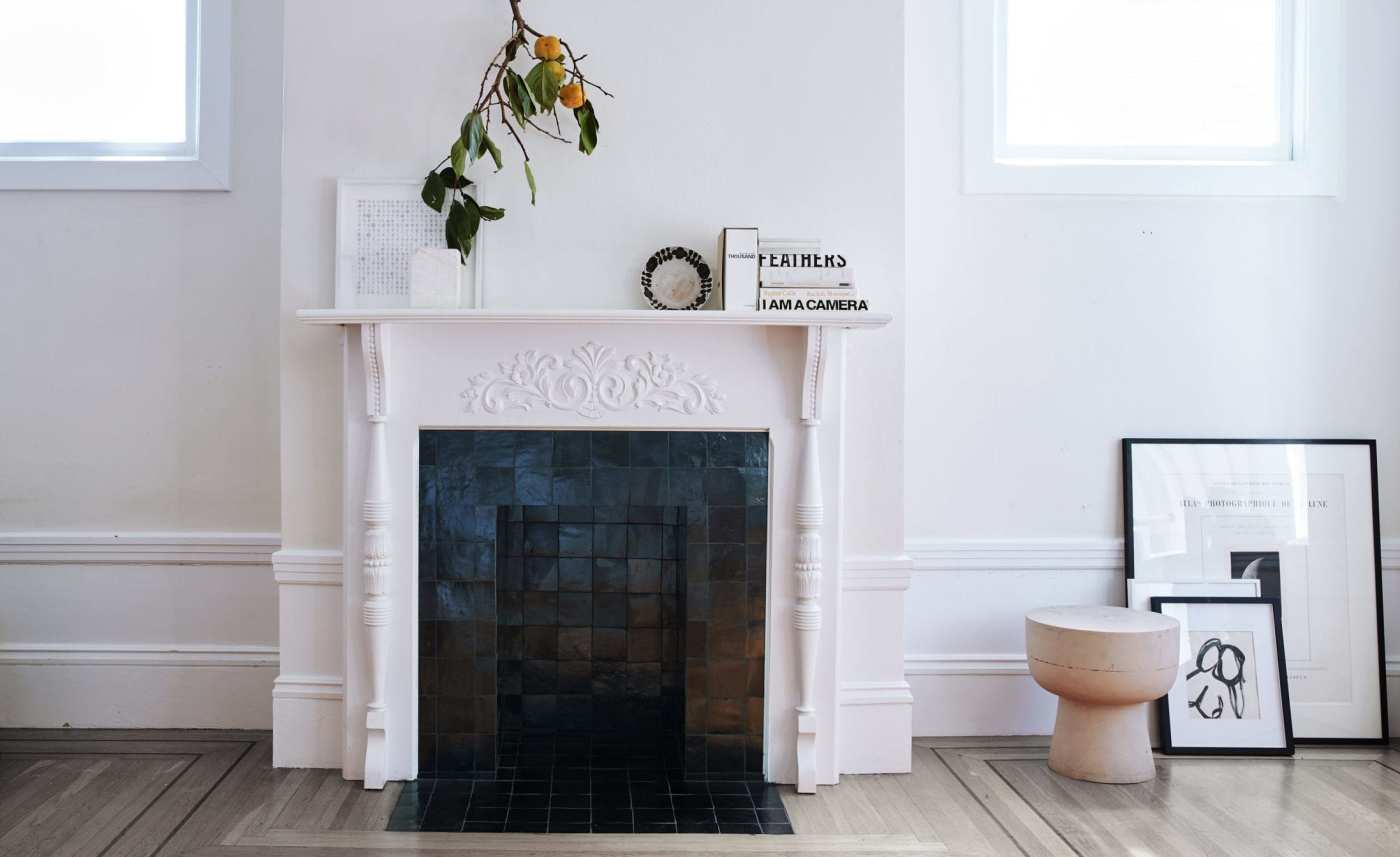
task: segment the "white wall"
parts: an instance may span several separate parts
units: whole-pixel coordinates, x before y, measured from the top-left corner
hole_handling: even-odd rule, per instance
[[[618,97],[595,98],[601,126],[599,147],[591,157],[536,135],[530,143],[540,204],[531,209],[517,151],[500,140],[509,163],[499,175],[476,169],[490,198],[509,212],[505,220],[483,226],[488,301],[495,307],[643,307],[637,276],[655,248],[679,242],[711,255],[723,225],[756,224],[770,234],[817,235],[850,251],[874,306],[898,310],[902,302],[903,222],[900,3],[891,1],[832,9],[816,17],[803,2],[636,3],[531,0],[524,12],[534,26],[562,34],[589,53],[585,68]],[[477,90],[482,64],[508,32],[506,4],[427,1],[396,3],[308,1],[288,4],[283,210],[283,532],[289,546],[339,546],[339,338],[333,330],[304,328],[293,319],[295,309],[330,306],[333,299],[335,179],[340,176],[418,178],[442,157]],[[857,552],[899,552],[902,355],[899,325],[850,343],[851,374],[881,380],[860,386],[849,426],[864,465],[848,496],[851,548]]]
[[[233,41],[232,192],[0,192],[0,325],[0,386],[6,396],[0,428],[0,534],[75,531],[106,534],[175,533],[196,546],[251,533],[265,543],[278,528],[277,323],[281,93],[281,2],[235,3]],[[48,552],[0,552],[0,725],[269,725],[271,706],[267,691],[275,671],[275,603],[267,548],[260,563],[179,565],[169,555],[153,564],[133,566],[127,552],[49,564],[62,545]],[[167,649],[259,647],[242,666],[141,665],[154,659],[131,651],[132,643]],[[31,658],[22,647],[61,643],[70,648],[38,665],[14,663]],[[130,692],[134,702],[103,706],[90,703],[103,687]],[[190,688],[200,688],[186,705],[172,700]]]
[[[713,256],[718,229],[726,225],[757,225],[769,235],[819,235],[854,258],[873,307],[901,313],[904,259],[901,4],[895,0],[824,7],[820,16],[801,0],[648,3],[529,0],[523,11],[534,27],[561,34],[590,55],[584,67],[618,98],[595,98],[601,126],[599,147],[591,157],[533,134],[530,144],[540,203],[531,209],[517,150],[498,133],[508,164],[498,177],[477,168],[485,195],[508,210],[506,220],[482,226],[487,298],[490,307],[643,308],[638,281],[642,263],[658,247],[681,243]],[[443,156],[476,92],[483,64],[509,32],[506,3],[300,0],[287,4],[282,273],[282,528],[288,559],[341,545],[340,335],[296,324],[295,310],[332,305],[336,177],[420,177]],[[828,505],[843,504],[846,551],[877,564],[902,553],[902,318],[894,326],[848,339],[851,400],[847,412],[848,461],[844,490],[828,492]],[[279,727],[312,735],[328,706],[293,717],[291,702],[279,708]],[[320,655],[293,662],[284,651],[283,673],[324,675],[332,666]],[[902,681],[896,655],[874,675],[842,678]],[[302,604],[308,595],[288,593],[281,605]],[[282,757],[286,764],[315,764],[317,759]]]
[[[1124,436],[1359,436],[1379,439],[1382,536],[1400,536],[1400,341],[1392,329],[1400,315],[1400,165],[1393,142],[1400,132],[1400,56],[1391,48],[1400,31],[1400,6],[1383,0],[1359,0],[1347,6],[1347,184],[1339,198],[1258,199],[966,196],[960,193],[959,21],[957,0],[906,4],[909,228],[908,366],[906,525],[916,570],[908,604],[908,646],[917,694],[916,733],[1048,732],[1053,707],[1042,693],[996,658],[1023,653],[1023,610],[1046,603],[1110,602],[1121,596],[1121,561],[1103,556],[1122,531],[1118,442]],[[1400,629],[1400,604],[1389,599],[1390,627]],[[1390,652],[1400,655],[1400,631],[1394,630]]]

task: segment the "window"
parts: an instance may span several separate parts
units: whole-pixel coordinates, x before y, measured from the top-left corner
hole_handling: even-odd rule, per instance
[[[971,193],[1042,193],[1220,195],[1331,195],[1340,190],[1341,84],[1341,0],[964,0],[964,189]]]
[[[47,0],[8,4],[0,31],[0,189],[227,189],[230,0],[138,0],[116,3],[105,0]]]

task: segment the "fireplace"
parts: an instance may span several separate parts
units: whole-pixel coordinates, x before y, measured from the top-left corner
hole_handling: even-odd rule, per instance
[[[890,316],[873,313],[668,313],[637,311],[391,310],[300,310],[299,319],[343,331],[341,480],[316,486],[341,494],[341,543],[336,550],[286,548],[277,556],[282,672],[274,689],[274,765],[339,767],[372,790],[397,779],[412,793],[443,770],[499,773],[513,751],[519,768],[545,753],[530,743],[530,726],[571,714],[608,712],[617,694],[679,687],[684,701],[678,764],[719,803],[724,788],[766,788],[750,776],[810,792],[851,772],[908,771],[911,696],[903,679],[902,624],[908,560],[895,556],[845,556],[841,484],[860,476],[844,472],[844,331],[882,327]],[[596,608],[616,610],[623,594],[644,622],[654,595],[659,617],[666,601],[664,540],[656,592],[607,591],[620,567],[600,560],[628,560],[656,557],[590,557],[595,578],[583,586],[580,539],[591,524],[594,544],[612,537],[599,526],[666,526],[667,514],[686,521],[686,539],[676,541],[676,642],[666,644],[665,625],[618,669],[598,666],[636,627],[639,639],[652,636],[647,625],[599,626]],[[582,657],[582,624],[555,627],[552,662],[545,622],[531,626],[524,609],[549,610],[547,590],[527,589],[528,560],[548,583],[550,527],[526,551],[526,529],[530,523],[558,525],[553,610],[579,622],[589,599],[588,658]],[[471,470],[441,478],[443,442],[470,445]],[[449,504],[457,516],[465,537],[442,540],[438,525]],[[577,758],[580,739],[556,728],[550,749]],[[434,516],[422,515],[420,478],[431,467]],[[446,658],[467,669],[444,691],[438,666]],[[519,626],[512,607],[515,559],[520,559]],[[626,521],[605,494],[626,487]],[[677,672],[666,659],[667,646],[685,654]],[[520,555],[511,555],[510,531],[521,530]],[[650,565],[641,563],[638,586],[649,586]],[[475,497],[445,505],[470,485]]]
[[[655,757],[686,779],[762,779],[763,765],[769,439],[766,432],[576,431],[436,431],[419,434],[419,773],[436,777],[514,777],[520,740],[550,736],[605,742],[638,737],[628,751]]]

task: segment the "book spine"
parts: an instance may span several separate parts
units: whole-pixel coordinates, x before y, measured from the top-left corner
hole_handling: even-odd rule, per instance
[[[759,289],[759,299],[835,299],[842,300],[857,297],[857,292],[853,289],[801,288],[765,287]]]
[[[756,293],[758,282],[758,230],[754,228],[730,228],[723,229],[720,242],[722,259],[721,278],[724,300],[723,309],[730,311],[753,311],[756,307]]]
[[[851,267],[837,268],[759,268],[759,285],[769,286],[832,288],[851,287],[854,281],[854,271]]]
[[[795,248],[779,248],[761,247],[759,251],[760,268],[811,269],[842,269],[848,267],[848,260],[843,254],[817,249]]]
[[[792,290],[797,292],[795,296],[779,295],[774,292],[788,290],[774,290],[762,289],[760,293],[758,307],[759,311],[838,311],[847,312],[868,310],[868,302],[849,292],[839,291],[833,296],[816,296],[817,290]]]

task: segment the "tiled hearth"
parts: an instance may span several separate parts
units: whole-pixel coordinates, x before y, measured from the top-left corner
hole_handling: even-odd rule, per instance
[[[632,431],[441,431],[420,434],[419,581],[419,781],[404,792],[391,829],[688,831],[787,832],[780,800],[761,781],[763,765],[768,464],[767,433]]]
[[[497,779],[423,779],[406,784],[389,822],[388,830],[431,831],[558,833],[708,833],[789,834],[793,830],[776,787],[752,780],[685,780],[679,758],[651,739],[630,740],[617,737],[512,735],[501,738],[502,762]]]

